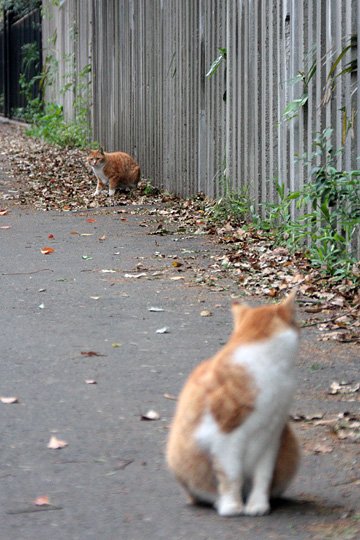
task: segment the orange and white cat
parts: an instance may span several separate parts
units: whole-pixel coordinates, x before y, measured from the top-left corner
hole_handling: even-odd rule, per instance
[[[203,502],[213,504],[221,516],[245,515],[254,516],[267,514],[270,509],[269,497],[278,496],[286,489],[296,472],[299,460],[299,450],[297,441],[288,423],[288,416],[295,389],[295,362],[298,345],[298,331],[294,318],[294,294],[292,293],[282,303],[253,308],[245,304],[234,303],[232,307],[234,322],[234,330],[227,344],[212,358],[201,363],[190,375],[180,395],[174,419],[170,430],[167,447],[167,461],[170,468],[187,492],[192,503]]]
[[[109,195],[114,196],[116,188],[135,188],[140,180],[140,167],[136,162],[129,154],[122,152],[116,152],[108,153],[101,150],[92,150],[87,160],[97,178],[97,188],[93,195],[98,195],[108,184],[109,188]]]

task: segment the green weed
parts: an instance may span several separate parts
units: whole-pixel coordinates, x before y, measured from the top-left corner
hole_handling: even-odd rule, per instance
[[[91,98],[91,88],[90,79],[91,67],[89,63],[80,70],[77,69],[76,59],[73,54],[67,55],[65,59],[67,70],[63,78],[63,83],[60,93],[64,97],[69,91],[72,95],[73,111],[74,119],[69,121],[65,119],[62,105],[55,103],[45,103],[42,98],[43,91],[54,83],[59,63],[51,49],[46,56],[42,71],[39,75],[29,78],[29,73],[32,68],[37,66],[40,60],[37,45],[31,42],[23,47],[22,71],[19,81],[22,94],[26,97],[27,107],[17,111],[17,116],[31,124],[26,133],[31,136],[62,147],[73,147],[86,148],[90,146],[90,124],[89,113]],[[55,33],[50,39],[50,45],[55,45],[57,37]],[[74,33],[75,40],[76,29],[72,29]]]
[[[230,185],[229,180],[224,176],[221,181],[222,185],[223,194],[215,203],[215,204],[207,208],[207,218],[214,223],[229,222],[236,224],[246,223],[255,219],[254,206],[249,195],[248,189],[244,188],[240,191],[234,190]]]
[[[335,281],[350,277],[353,273],[353,268],[357,261],[351,254],[351,244],[358,230],[360,221],[360,170],[349,171],[339,170],[336,166],[336,159],[341,151],[334,152],[330,141],[332,130],[326,129],[314,139],[315,152],[310,157],[311,161],[316,156],[320,158],[322,164],[312,168],[310,181],[301,190],[287,194],[283,185],[277,184],[277,191],[279,199],[278,204],[270,205],[268,211],[267,226],[274,229],[277,243],[282,244],[293,250],[304,248],[304,244],[308,240],[307,254],[313,266],[319,268],[323,274],[331,276]],[[299,216],[293,219],[291,210],[294,203]]]
[[[359,230],[360,216],[360,170],[344,171],[336,168],[336,162],[341,150],[335,152],[331,144],[332,130],[326,129],[314,139],[314,151],[311,156],[304,158],[304,163],[310,167],[315,158],[322,164],[311,168],[311,176],[308,182],[302,189],[295,192],[287,192],[285,185],[279,182],[275,183],[279,202],[263,204],[261,216],[256,210],[247,190],[237,192],[227,187],[224,191],[224,195],[212,206],[207,211],[207,216],[210,222],[229,222],[233,225],[240,224],[245,227],[260,228],[272,237],[275,245],[286,246],[291,252],[300,251],[305,253],[313,266],[319,269],[322,274],[331,278],[334,282],[349,278],[356,283],[359,279],[356,260],[351,253],[352,241]]]
[[[46,104],[44,110],[39,113],[34,115],[32,119],[32,125],[26,131],[27,135],[41,139],[53,144],[63,147],[76,147],[83,148],[88,147],[88,127],[81,122],[66,122],[64,118],[63,110],[62,106],[52,103]]]
[[[152,185],[150,181],[147,181],[145,185],[142,190],[143,194],[147,196],[152,196],[158,194],[159,190],[159,189]]]

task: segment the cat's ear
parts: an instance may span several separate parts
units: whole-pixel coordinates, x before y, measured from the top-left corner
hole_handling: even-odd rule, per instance
[[[245,314],[249,309],[250,307],[249,305],[245,303],[241,303],[235,300],[232,304],[232,308],[231,308],[233,316],[234,330],[236,331],[238,328]]]
[[[295,307],[295,300],[297,292],[296,288],[295,290],[294,288],[290,293],[281,303],[284,307],[290,311],[294,311]]]
[[[100,147],[99,152],[103,155],[104,155],[104,151],[103,147]]]
[[[278,312],[283,320],[284,320],[289,324],[296,327],[295,314],[295,299],[297,292],[295,288],[279,305]]]

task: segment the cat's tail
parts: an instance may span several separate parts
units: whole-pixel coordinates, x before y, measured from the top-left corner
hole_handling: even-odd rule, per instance
[[[271,487],[271,497],[275,498],[280,496],[287,488],[291,482],[297,471],[300,460],[300,451],[296,436],[288,424],[286,424],[282,433],[280,446],[274,471],[273,479]]]

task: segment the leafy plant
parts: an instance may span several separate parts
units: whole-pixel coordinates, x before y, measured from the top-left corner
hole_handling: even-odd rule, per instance
[[[288,121],[298,116],[300,110],[307,103],[308,99],[308,90],[310,82],[316,73],[317,68],[316,61],[314,61],[309,68],[307,72],[303,71],[299,71],[296,77],[289,82],[292,84],[296,84],[301,82],[303,84],[303,88],[302,95],[288,103],[283,112],[283,119]]]
[[[360,218],[360,170],[345,171],[336,169],[336,159],[342,150],[334,151],[331,142],[332,129],[326,129],[315,138],[314,143],[315,152],[308,158],[311,163],[315,156],[321,160],[321,164],[312,168],[311,179],[302,190],[286,194],[284,185],[278,184],[277,191],[279,198],[279,204],[269,205],[265,225],[269,229],[274,229],[276,241],[292,249],[304,249],[305,242],[309,240],[307,251],[308,257],[314,266],[319,268],[325,274],[337,280],[352,276],[353,265],[357,262],[351,254],[351,242],[359,228]],[[292,218],[291,206],[295,203],[299,214],[296,220]]]
[[[302,190],[287,194],[283,185],[277,185],[278,203],[267,206],[266,227],[274,227],[276,241],[296,250],[307,245],[307,253],[313,265],[321,269],[324,275],[331,276],[334,281],[348,277],[356,280],[356,260],[351,255],[353,239],[359,229],[360,217],[360,170],[339,170],[337,166],[339,156],[343,152],[343,148],[335,149],[331,142],[333,130],[328,128],[319,133],[314,134],[312,155],[302,158],[310,173],[310,178]],[[346,60],[348,55],[357,45],[357,36],[351,36],[345,43],[340,52],[328,51],[323,58],[327,61],[335,56],[330,66],[320,106],[327,104],[332,97],[338,78],[347,74],[354,73],[357,69],[357,60],[353,56],[340,68],[342,62]],[[316,60],[310,66],[307,72],[300,72],[292,82],[303,82],[303,94],[288,104],[283,113],[283,119],[288,121],[297,116],[308,100],[308,87],[317,69]],[[357,111],[353,110],[348,114],[346,106],[338,108],[341,115],[342,135],[342,145],[345,145],[348,134],[353,131]],[[297,212],[297,217],[293,221],[294,208]],[[353,92],[358,91],[355,86]]]
[[[61,92],[64,96],[69,91],[73,92],[74,121],[65,121],[63,107],[55,103],[49,103],[43,106],[42,102],[29,102],[30,107],[27,116],[32,125],[27,131],[28,135],[40,138],[48,142],[64,146],[84,148],[89,146],[90,136],[89,108],[90,96],[90,84],[88,79],[88,75],[91,71],[91,66],[87,65],[74,76],[74,72],[66,75],[70,80],[62,87]],[[46,72],[41,77],[43,86],[51,80],[54,63],[52,59],[49,57],[45,68]]]
[[[77,147],[84,148],[89,146],[90,136],[90,124],[89,113],[91,97],[91,83],[90,79],[91,65],[87,64],[79,71],[74,53],[67,55],[63,58],[67,68],[63,80],[63,84],[60,93],[64,97],[68,92],[72,92],[74,118],[70,121],[65,120],[63,108],[59,103],[43,103],[42,93],[55,82],[58,71],[59,63],[53,50],[57,40],[56,31],[49,39],[49,49],[46,55],[41,73],[32,77],[29,76],[39,66],[40,58],[37,44],[30,43],[23,46],[22,70],[19,81],[21,92],[26,97],[27,107],[17,111],[17,115],[21,117],[32,125],[27,131],[27,134],[61,146]],[[73,38],[76,39],[76,27],[71,28]]]
[[[37,73],[40,65],[40,52],[36,42],[30,42],[22,45],[22,62],[21,66],[22,70],[19,79],[20,92],[25,97],[26,105],[24,108],[18,108],[16,111],[16,116],[26,121],[31,122],[32,118],[42,110],[42,101],[41,94],[39,90],[39,75],[31,76],[32,73]]]
[[[147,196],[150,196],[155,195],[159,193],[159,189],[152,184],[151,184],[150,180],[149,182],[148,180],[142,189],[143,194]]]
[[[31,11],[32,10],[41,6],[41,0],[0,0],[0,10],[12,11],[19,17]]]
[[[347,278],[352,279],[355,284],[358,280],[355,258],[351,254],[351,242],[359,229],[360,219],[360,170],[343,171],[336,168],[336,162],[342,150],[334,151],[331,141],[332,129],[326,129],[315,137],[313,145],[314,149],[312,155],[303,157],[304,163],[310,167],[316,158],[321,164],[312,167],[310,180],[302,189],[292,192],[287,192],[285,185],[279,182],[275,183],[279,202],[262,205],[263,216],[257,213],[247,190],[236,192],[229,185],[229,181],[223,177],[224,195],[206,211],[210,222],[229,222],[233,225],[240,224],[244,227],[257,227],[268,233],[276,245],[286,246],[290,251],[301,251],[306,253],[312,265],[320,270],[323,275],[330,277],[334,282]]]
[[[357,35],[352,35],[347,41],[346,39],[345,45],[337,56],[332,63],[328,74],[326,80],[326,85],[325,90],[322,101],[322,104],[325,104],[329,102],[332,96],[336,86],[337,79],[347,73],[357,73],[357,58],[355,57],[351,58],[339,72],[338,68],[341,62],[349,52],[357,49]]]
[[[224,176],[222,178],[223,195],[207,210],[208,220],[215,222],[223,222],[242,223],[250,221],[255,216],[254,207],[251,201],[248,190],[244,188],[239,192],[234,190],[230,185],[229,179]]]
[[[64,118],[63,107],[54,103],[50,103],[45,106],[44,110],[36,115],[32,119],[33,123],[27,131],[28,136],[40,138],[54,144],[64,147],[66,146],[83,148],[88,146],[88,128],[81,122],[66,122]]]

